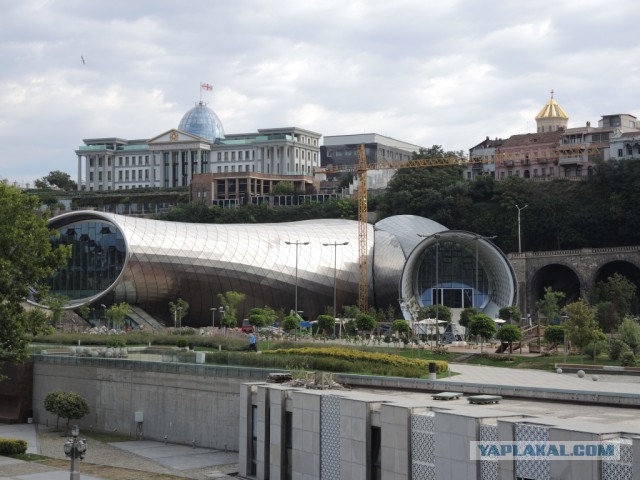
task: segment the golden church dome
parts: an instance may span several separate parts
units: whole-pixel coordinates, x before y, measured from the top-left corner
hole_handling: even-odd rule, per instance
[[[569,117],[563,109],[558,104],[553,97],[553,91],[552,91],[550,100],[546,104],[540,111],[535,118],[536,120],[548,118],[557,118],[568,119]]]

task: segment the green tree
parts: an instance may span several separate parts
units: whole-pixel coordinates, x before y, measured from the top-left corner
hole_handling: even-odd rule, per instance
[[[82,396],[74,392],[64,392],[59,391],[46,394],[44,401],[44,406],[47,411],[54,414],[59,418],[63,418],[67,420],[66,425],[66,432],[68,432],[70,420],[82,418],[90,413],[90,409],[88,404]],[[58,422],[55,423],[57,427]]]
[[[358,330],[362,332],[371,332],[375,329],[376,323],[375,317],[373,315],[366,313],[359,313],[356,317],[355,321],[355,325]]]
[[[236,328],[238,324],[237,311],[238,305],[247,297],[244,293],[233,291],[229,291],[222,294],[217,295],[221,304],[224,308],[224,314],[221,323],[224,327],[231,328]]]
[[[480,313],[480,310],[474,307],[467,307],[462,311],[460,315],[459,324],[464,327],[468,327],[470,319],[477,314]]]
[[[402,319],[398,319],[400,320],[395,320],[392,324],[392,330],[402,335],[403,336],[407,336],[411,330],[407,321]]]
[[[266,306],[263,308],[255,308],[250,311],[248,319],[249,320],[249,324],[259,328],[260,327],[265,327],[271,325],[277,321],[277,313],[271,308]]]
[[[496,324],[489,316],[483,313],[479,313],[471,317],[469,325],[469,334],[472,336],[479,336],[481,339],[481,354],[483,351],[483,342],[488,339],[492,338],[496,331]]]
[[[125,318],[131,311],[131,306],[125,302],[123,302],[118,304],[114,304],[105,310],[105,316],[106,318],[114,329],[121,329],[125,322]]]
[[[45,281],[55,270],[65,264],[70,254],[70,249],[66,247],[52,248],[51,237],[57,235],[47,227],[47,219],[35,214],[40,204],[37,197],[23,193],[19,190],[0,182],[0,270],[0,364],[5,362],[20,363],[27,359],[28,333],[46,332],[48,328],[45,317],[34,314],[29,315],[22,304],[32,291],[36,291],[40,298],[46,297],[48,291]]]
[[[273,188],[271,192],[272,195],[293,195],[296,193],[295,188],[293,182],[289,181],[279,181]]]
[[[300,320],[298,316],[294,315],[289,315],[284,317],[281,325],[283,330],[288,333],[298,330],[300,325]]]
[[[59,391],[53,391],[46,394],[43,401],[43,405],[46,411],[56,415],[56,431],[59,427],[59,420],[60,416],[57,412],[57,407],[58,397],[63,396],[65,392]]]
[[[557,346],[560,344],[564,344],[565,338],[565,329],[563,325],[551,325],[544,328],[544,338],[546,341],[550,350],[557,350]]]
[[[517,325],[520,321],[521,317],[521,313],[518,307],[514,305],[511,306],[503,307],[499,310],[499,318],[505,320],[506,320],[510,323]]]
[[[540,315],[542,315],[545,319],[544,323],[548,324],[560,316],[560,307],[559,302],[566,297],[565,292],[555,291],[550,287],[544,287],[544,296],[535,304]]]
[[[496,338],[502,342],[508,343],[509,347],[509,353],[512,354],[513,352],[512,346],[514,342],[522,340],[522,333],[519,327],[515,325],[511,324],[505,324],[496,332]]]
[[[171,317],[174,321],[174,326],[181,329],[182,325],[182,320],[187,316],[189,307],[189,303],[185,300],[179,297],[175,302],[169,302],[169,308]]]
[[[62,314],[64,310],[64,306],[69,302],[70,298],[67,296],[59,294],[47,294],[41,302],[51,311],[51,322],[52,326],[62,332]]]
[[[566,310],[568,317],[565,323],[567,337],[576,348],[581,352],[581,363],[582,361],[582,352],[585,346],[591,342],[596,340],[598,328],[596,320],[596,308],[590,306],[582,299],[566,306]]]
[[[640,326],[634,318],[626,316],[618,328],[618,332],[621,340],[627,344],[635,354],[640,353]]]
[[[317,320],[317,326],[318,332],[321,332],[325,334],[329,334],[329,333],[333,334],[335,327],[335,318],[330,315],[319,315],[316,320]]]
[[[609,315],[605,318],[609,319],[604,326],[607,331],[611,331],[625,316],[631,314],[632,305],[637,301],[636,296],[636,286],[624,276],[617,272],[605,281],[599,282],[596,286],[597,302],[608,302],[610,307],[608,311]]]
[[[51,172],[40,180],[36,180],[35,184],[37,188],[45,188],[53,186],[66,191],[72,191],[77,190],[77,183],[71,179],[70,175],[61,171],[57,170]]]
[[[448,306],[442,305],[432,305],[425,307],[420,308],[420,318],[432,318],[440,320],[447,323],[450,323],[452,316],[451,310]]]

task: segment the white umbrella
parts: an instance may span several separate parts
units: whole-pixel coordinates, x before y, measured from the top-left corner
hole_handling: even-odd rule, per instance
[[[417,321],[417,324],[422,325],[434,325],[442,323],[446,323],[446,321],[434,319],[435,318],[428,318],[426,319],[425,319]]]

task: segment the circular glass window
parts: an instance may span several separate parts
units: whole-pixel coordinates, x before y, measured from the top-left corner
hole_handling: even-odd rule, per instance
[[[59,269],[46,281],[50,289],[49,293],[68,297],[73,304],[77,300],[90,298],[106,290],[116,281],[123,269],[126,261],[126,248],[122,232],[112,224],[104,221],[82,221],[63,226],[59,230],[59,235],[51,238],[53,249],[63,245],[68,245],[71,249],[71,255],[66,266]]]

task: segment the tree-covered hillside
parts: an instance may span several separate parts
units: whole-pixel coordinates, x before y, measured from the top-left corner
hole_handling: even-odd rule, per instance
[[[452,229],[468,230],[483,235],[498,235],[494,242],[507,252],[517,251],[518,245],[517,205],[527,208],[521,210],[522,251],[552,250],[629,245],[640,245],[640,162],[619,161],[600,164],[593,176],[583,181],[572,181],[562,178],[544,182],[535,182],[512,176],[502,182],[486,176],[472,182],[462,180],[461,168],[441,167],[399,170],[390,183],[387,192],[378,203],[378,218],[399,214],[413,214],[430,218]]]
[[[432,219],[451,229],[465,230],[487,236],[497,236],[494,242],[506,252],[518,251],[518,204],[521,208],[522,251],[532,251],[632,245],[640,245],[640,162],[626,161],[605,162],[596,168],[593,176],[581,181],[560,178],[540,183],[512,176],[503,181],[496,181],[489,177],[482,177],[475,181],[464,180],[462,168],[456,167],[439,167],[404,169],[398,170],[384,194],[369,198],[369,211],[376,213],[377,219],[400,214],[413,214]],[[207,223],[258,223],[294,221],[316,218],[357,218],[357,205],[355,199],[339,199],[323,205],[315,204],[277,208],[253,205],[231,209],[193,204],[179,207],[159,217],[164,220]]]

